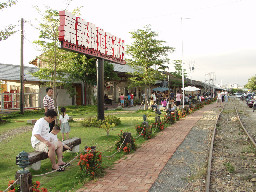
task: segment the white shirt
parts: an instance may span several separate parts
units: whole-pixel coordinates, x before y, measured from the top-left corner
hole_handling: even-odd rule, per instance
[[[34,148],[36,144],[40,142],[41,141],[37,139],[34,135],[37,134],[44,138],[45,140],[49,141],[49,133],[50,129],[49,124],[44,118],[45,117],[41,118],[36,122],[32,131],[31,143],[33,148]]]
[[[58,141],[57,135],[54,134],[50,132],[49,135],[49,140],[51,143],[55,142],[59,142]]]
[[[62,115],[60,115],[59,121],[60,119],[61,123],[67,123],[69,119],[69,118],[68,114],[65,114],[64,119]]]

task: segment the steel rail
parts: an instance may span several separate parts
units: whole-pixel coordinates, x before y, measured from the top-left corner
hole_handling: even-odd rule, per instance
[[[222,112],[224,108],[222,108],[222,110],[220,112],[216,121],[212,135],[212,137],[209,153],[208,159],[207,174],[206,178],[205,191],[208,192],[210,191],[210,187],[211,173],[212,160],[213,148],[215,138],[216,130],[216,126],[218,122],[220,115]]]
[[[235,105],[236,114],[241,126],[246,134],[250,140],[251,142],[254,146],[256,149],[256,144],[254,140],[250,135],[244,126],[239,116],[236,106]]]

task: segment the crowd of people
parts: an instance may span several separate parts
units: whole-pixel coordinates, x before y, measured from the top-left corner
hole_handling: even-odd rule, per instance
[[[168,108],[173,107],[177,107],[183,104],[183,96],[182,92],[178,90],[176,93],[167,91],[163,92],[157,91],[153,91],[148,97],[148,104],[152,110],[162,109],[165,110]],[[184,105],[188,105],[192,103],[194,103],[198,101],[203,101],[209,98],[211,98],[210,94],[206,93],[202,94],[202,95],[198,92],[199,93],[189,94],[185,94],[184,97]],[[134,95],[131,93],[126,96],[122,93],[121,94],[119,98],[119,105],[123,107],[129,106],[133,106]],[[144,105],[146,101],[145,96],[145,94],[142,94],[142,100],[141,105]]]
[[[228,102],[229,93],[225,90],[226,91],[218,91],[217,94],[217,106],[220,106],[221,107],[224,102]]]

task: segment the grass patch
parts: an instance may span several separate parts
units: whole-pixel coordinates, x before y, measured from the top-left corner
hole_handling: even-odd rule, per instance
[[[80,146],[80,152],[82,152],[85,146],[96,146],[98,151],[102,152],[102,164],[103,168],[110,168],[113,166],[114,162],[123,157],[125,154],[121,152],[110,158],[106,157],[111,155],[116,152],[115,147],[115,142],[119,139],[118,135],[121,131],[126,132],[130,132],[135,139],[137,135],[135,128],[135,125],[140,124],[143,120],[142,116],[144,111],[135,112],[131,111],[106,111],[105,114],[113,114],[121,119],[121,124],[111,129],[108,137],[104,129],[93,127],[83,127],[80,122],[76,121],[70,122],[71,131],[70,132],[70,137],[80,137],[82,142]],[[41,161],[41,169],[38,171],[30,170],[33,176],[33,181],[40,181],[41,187],[45,187],[50,191],[74,191],[82,187],[82,185],[89,180],[80,177],[80,170],[78,164],[78,159],[75,159],[71,165],[63,172],[54,172],[56,173],[36,177],[33,175],[39,175],[51,171],[51,164],[49,159],[45,160]],[[0,156],[2,157],[0,161],[0,190],[5,190],[8,186],[8,182],[14,179],[16,171],[20,169],[15,163],[16,161],[16,156],[22,151],[30,152],[34,151],[30,143],[31,131],[27,132],[21,133],[3,141],[0,144]],[[32,119],[38,119],[44,116],[43,110],[41,112],[15,116],[8,119],[8,123],[2,124],[0,126],[0,135],[5,133],[11,130],[15,132],[14,130],[23,126],[27,126],[27,120]],[[90,116],[96,116],[97,114],[96,106],[73,106],[71,107],[66,107],[68,116],[69,115],[76,118],[86,118]],[[72,160],[78,154],[64,152],[63,156],[65,162]],[[154,121],[155,113],[148,111],[150,112],[146,112],[148,116],[148,121]],[[146,141],[140,136],[136,141],[136,145],[139,146]],[[61,140],[61,134],[57,135]],[[163,117],[164,113],[160,116]]]
[[[233,173],[235,170],[234,166],[229,162],[225,162],[223,165],[225,166],[227,172],[228,171],[229,173]]]

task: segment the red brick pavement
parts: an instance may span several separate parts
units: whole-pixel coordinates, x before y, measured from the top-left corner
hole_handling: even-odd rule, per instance
[[[159,174],[167,162],[175,152],[177,148],[183,141],[191,129],[196,123],[200,119],[203,117],[203,113],[210,110],[216,106],[215,103],[206,106],[198,111],[195,112],[188,116],[184,119],[177,122],[158,134],[157,136],[145,142],[135,153],[127,155],[122,159],[116,162],[116,163],[112,169],[107,171],[106,175],[102,178],[95,182],[91,182],[85,185],[84,188],[79,189],[78,192],[86,191],[91,192],[108,192],[133,191],[140,192],[144,192],[148,191],[157,178]]]

